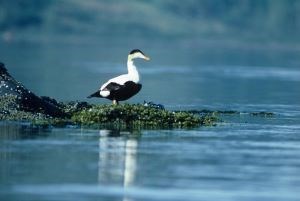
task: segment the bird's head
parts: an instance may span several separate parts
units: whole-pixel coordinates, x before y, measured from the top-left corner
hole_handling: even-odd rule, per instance
[[[148,61],[151,59],[145,55],[142,51],[138,49],[135,49],[131,51],[128,56],[128,60],[132,60],[138,58],[144,59],[144,60]]]

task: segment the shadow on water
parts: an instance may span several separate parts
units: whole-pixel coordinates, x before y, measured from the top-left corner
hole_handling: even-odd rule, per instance
[[[0,122],[0,140],[9,140],[28,139],[33,139],[38,137],[39,136],[48,136],[50,132],[50,129],[46,128],[36,127],[32,126],[27,123],[22,123],[16,122],[18,123],[12,122]]]
[[[122,137],[122,133],[118,130],[100,130],[99,145],[98,180],[100,185],[106,185],[106,184],[119,186],[123,186],[125,192],[128,187],[133,185],[136,177],[137,163],[138,135],[136,134],[130,136]],[[123,200],[131,200],[126,195]],[[120,138],[124,138],[121,141]]]

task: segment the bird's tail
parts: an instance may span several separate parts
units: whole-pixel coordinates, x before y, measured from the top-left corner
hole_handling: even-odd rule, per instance
[[[94,93],[88,96],[87,98],[98,97],[98,98],[102,98],[101,94],[100,96],[100,91],[99,90]]]

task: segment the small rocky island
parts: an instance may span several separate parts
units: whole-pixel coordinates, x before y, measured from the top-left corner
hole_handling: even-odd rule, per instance
[[[56,101],[55,99],[43,96],[38,96],[26,88],[23,84],[12,77],[8,72],[4,64],[0,62],[0,121],[10,121],[29,122],[34,125],[41,126],[49,125],[52,126],[59,126],[74,125],[98,128],[102,126],[111,126],[124,127],[161,129],[162,128],[190,128],[205,125],[214,125],[218,119],[209,113],[201,114],[197,114],[187,111],[168,111],[159,105],[151,103],[140,104],[100,105],[95,105],[84,102],[73,101],[65,103]]]

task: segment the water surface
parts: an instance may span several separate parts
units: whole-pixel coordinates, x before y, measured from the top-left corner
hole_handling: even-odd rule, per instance
[[[216,127],[203,127],[186,130],[179,129],[167,130],[92,130],[76,128],[55,128],[43,129],[31,128],[25,123],[0,122],[0,199],[8,201],[27,200],[188,200],[194,201],[203,200],[247,200],[283,200],[288,201],[299,200],[300,194],[300,103],[300,59],[298,50],[228,48],[183,46],[174,50],[175,46],[155,45],[142,49],[153,59],[148,63],[141,61],[137,63],[142,74],[143,86],[142,92],[128,102],[135,103],[146,100],[164,104],[169,109],[196,109],[233,110],[242,111],[241,115],[225,115]],[[6,44],[0,48],[3,60],[7,65],[10,73],[39,95],[48,95],[63,101],[76,99],[86,101],[85,97],[111,76],[126,72],[125,62],[129,47],[100,48],[100,45],[89,45],[21,44]],[[274,112],[276,116],[270,117],[252,116],[248,113],[260,111]],[[109,103],[105,100],[94,100],[94,102]]]

